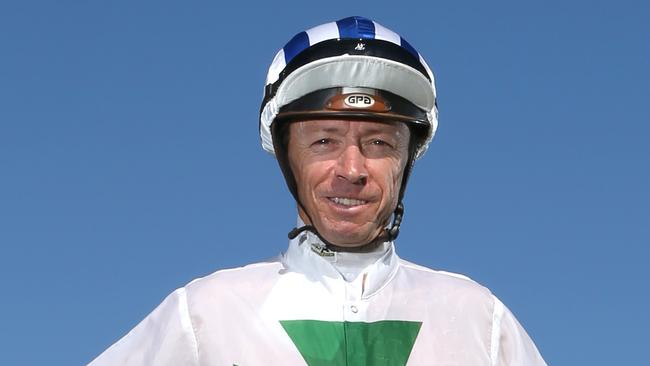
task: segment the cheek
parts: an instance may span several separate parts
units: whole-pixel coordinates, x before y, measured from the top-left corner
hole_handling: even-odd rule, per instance
[[[402,174],[404,170],[403,165],[398,161],[394,161],[389,164],[388,163],[386,167],[387,175],[387,181],[390,181],[391,189],[399,190],[401,183]]]
[[[299,193],[301,197],[308,199],[312,196],[313,192],[317,189],[319,185],[326,181],[328,168],[323,162],[313,162],[308,164],[303,165],[302,168],[296,175],[298,181]]]
[[[390,180],[391,190],[390,205],[392,206],[396,205],[399,199],[399,195],[402,184],[403,174],[405,170],[405,164],[401,163],[397,163],[391,167]]]
[[[399,191],[401,184],[401,170],[395,169],[391,171],[390,178],[390,187],[393,200],[394,202],[395,200],[396,202]]]
[[[396,203],[401,185],[401,171],[400,166],[393,162],[389,164],[383,164],[382,166],[378,166],[375,172],[376,181],[383,194],[385,202],[391,205]]]

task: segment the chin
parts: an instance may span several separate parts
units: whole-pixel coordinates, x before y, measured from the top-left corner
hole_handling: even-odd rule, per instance
[[[333,244],[338,246],[349,247],[361,246],[370,242],[376,238],[381,233],[377,230],[368,231],[366,230],[361,230],[357,229],[353,230],[348,229],[344,230],[324,230],[321,234],[326,240]]]

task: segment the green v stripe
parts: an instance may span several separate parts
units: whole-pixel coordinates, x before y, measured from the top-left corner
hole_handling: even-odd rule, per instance
[[[364,322],[333,322],[313,320],[289,320],[280,322],[284,329],[298,349],[304,359],[309,366],[334,365],[360,366],[371,365],[388,365],[393,366],[406,364],[421,326],[421,322],[389,320],[368,323]]]

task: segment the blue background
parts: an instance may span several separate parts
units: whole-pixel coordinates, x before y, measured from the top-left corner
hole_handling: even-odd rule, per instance
[[[550,365],[638,365],[647,363],[649,318],[650,168],[648,101],[650,94],[650,11],[644,1],[570,1],[283,2],[123,1],[5,1],[0,6],[0,363],[4,365],[80,365],[88,362],[139,322],[172,290],[213,271],[266,258],[285,250],[286,234],[295,222],[295,208],[274,159],[259,147],[258,110],[267,69],[276,51],[298,31],[351,15],[365,15],[398,32],[427,58],[437,77],[441,127],[427,155],[417,165],[406,196],[406,217],[397,246],[402,257],[430,267],[464,273],[493,290],[517,315]]]

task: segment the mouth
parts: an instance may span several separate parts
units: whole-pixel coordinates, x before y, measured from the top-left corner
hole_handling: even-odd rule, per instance
[[[349,207],[353,207],[365,205],[369,201],[357,199],[344,197],[328,197],[329,200],[334,203],[338,205]]]

